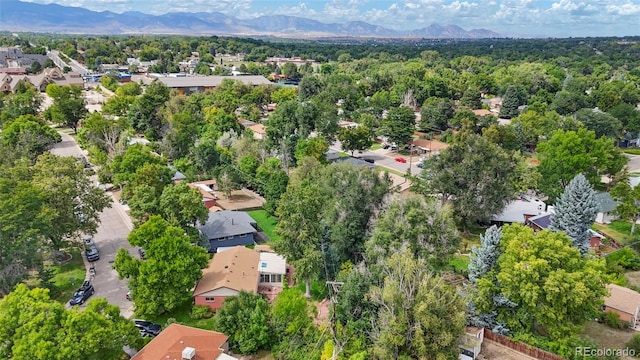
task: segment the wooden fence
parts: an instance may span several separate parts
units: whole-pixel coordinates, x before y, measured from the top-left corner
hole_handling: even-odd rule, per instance
[[[524,343],[515,341],[507,337],[493,332],[485,328],[484,331],[484,339],[492,341],[529,356],[541,360],[565,360],[563,357],[529,345]]]

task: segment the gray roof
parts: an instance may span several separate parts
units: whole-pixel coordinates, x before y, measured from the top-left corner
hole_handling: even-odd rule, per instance
[[[609,213],[614,211],[618,204],[611,196],[608,192],[599,192],[595,194],[596,201],[599,207],[599,212],[605,213]]]
[[[248,215],[248,213],[240,211],[230,211],[227,210],[223,211],[211,212],[207,221],[204,225],[200,225],[199,229],[208,240],[251,233],[256,233],[256,221]]]
[[[545,213],[540,215],[539,215],[529,218],[530,222],[535,224],[542,229],[548,229],[550,225],[551,221],[551,214],[549,213]]]
[[[546,211],[546,204],[541,201],[533,201],[521,200],[517,199],[507,204],[501,213],[492,215],[492,220],[507,223],[525,223],[525,215],[532,215],[534,216],[539,215]]]
[[[263,76],[253,76],[199,76],[177,77],[159,77],[158,80],[166,85],[170,88],[199,87],[214,87],[218,86],[226,79],[235,80],[247,85],[273,84],[268,79]]]

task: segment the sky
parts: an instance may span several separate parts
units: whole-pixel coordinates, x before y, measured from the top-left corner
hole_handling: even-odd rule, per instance
[[[426,0],[218,0],[22,0],[37,3],[57,3],[61,5],[82,7],[97,11],[107,10],[118,13],[134,11],[157,15],[172,12],[219,12],[242,19],[274,14],[304,17],[327,23],[336,22],[361,21],[398,30],[418,29],[432,24],[457,25],[467,30],[484,28],[509,36],[537,36],[560,37],[640,35],[640,0]]]

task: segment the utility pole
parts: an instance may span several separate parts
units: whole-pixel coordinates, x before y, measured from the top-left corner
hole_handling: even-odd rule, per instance
[[[332,306],[332,311],[330,315],[331,331],[334,345],[331,360],[337,360],[339,354],[342,350],[343,344],[338,340],[336,325],[337,321],[336,316],[336,305],[338,302],[338,295],[341,289],[345,282],[327,281],[326,284],[329,290],[330,299]]]

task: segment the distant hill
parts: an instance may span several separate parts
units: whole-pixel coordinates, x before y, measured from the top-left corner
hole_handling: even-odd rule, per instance
[[[120,14],[108,11],[99,12],[77,7],[71,7],[54,4],[40,4],[11,0],[2,0],[0,15],[0,30],[66,33],[111,34],[174,34],[197,35],[267,35],[285,37],[326,37],[337,36],[402,38],[403,37],[426,38],[454,38],[459,39],[496,38],[504,36],[490,30],[482,29],[465,30],[455,25],[434,25],[424,28],[407,31],[399,31],[360,21],[355,21],[344,23],[325,23],[310,19],[285,15],[263,16],[252,19],[239,19],[217,12],[211,13],[197,12],[199,13],[177,12],[160,15],[152,15],[139,12],[127,12]]]

